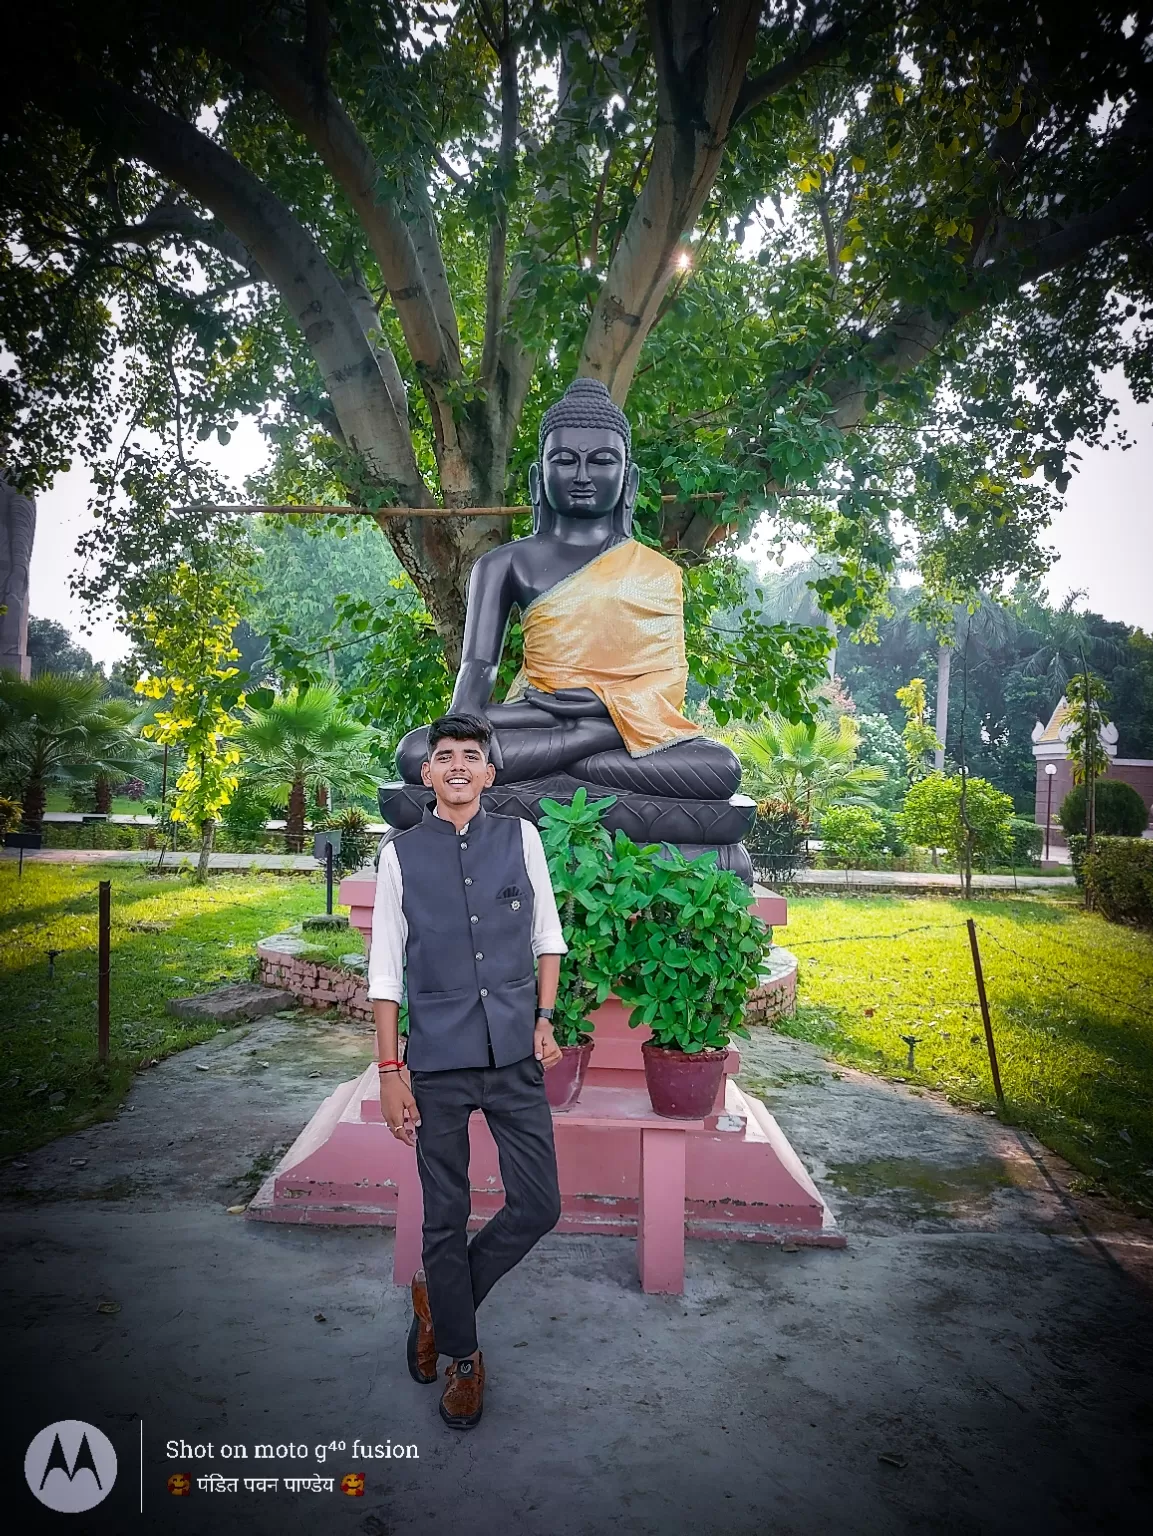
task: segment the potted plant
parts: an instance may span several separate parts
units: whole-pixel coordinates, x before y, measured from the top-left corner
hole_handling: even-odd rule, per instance
[[[616,904],[616,886],[612,876],[612,839],[601,823],[601,813],[616,801],[614,796],[591,802],[582,786],[568,804],[543,798],[540,828],[568,952],[563,956],[552,1028],[563,1059],[545,1074],[546,1095],[553,1108],[564,1109],[578,1101],[593,1047],[590,1016],[613,991],[612,960],[618,949],[622,923]]]
[[[615,991],[631,1007],[630,1026],[647,1025],[653,1033],[642,1049],[647,1084],[654,1111],[673,1118],[698,1119],[710,1112],[722,1082],[730,1035],[748,1036],[742,1020],[748,994],[758,983],[772,934],[750,909],[754,896],[734,872],[718,870],[712,851],[690,860],[674,849],[640,849],[618,831],[615,841],[613,871],[619,901],[625,884],[633,884],[634,916],[625,924],[624,953],[616,957]]]

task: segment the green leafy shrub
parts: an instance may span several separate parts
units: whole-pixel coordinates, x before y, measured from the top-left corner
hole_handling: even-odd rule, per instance
[[[569,804],[543,799],[540,829],[568,951],[561,959],[560,977],[552,1028],[558,1045],[576,1046],[590,1041],[589,1018],[613,990],[612,960],[621,941],[627,914],[620,905],[617,881],[612,878],[613,840],[601,821],[602,812],[615,802],[615,795],[591,802],[582,786]]]
[[[0,835],[17,829],[22,817],[22,810],[18,802],[7,797],[0,796]]]
[[[807,845],[808,826],[800,810],[782,800],[768,799],[758,804],[753,826],[745,841],[755,868],[763,878],[776,885],[788,883],[808,861]]]
[[[268,798],[242,779],[231,799],[222,811],[220,829],[226,836],[225,840],[218,837],[218,848],[228,847],[229,851],[262,851],[269,840],[265,824],[273,813]]]
[[[909,842],[921,847],[943,847],[957,863],[963,858],[967,833],[961,814],[962,776],[933,772],[911,785],[898,819],[902,833]],[[966,792],[966,816],[971,830],[973,861],[981,866],[1002,862],[1011,850],[1012,799],[983,778],[969,777]]]
[[[1153,841],[1137,838],[1102,837],[1096,840],[1094,850],[1084,859],[1084,883],[1093,907],[1111,921],[1153,928]]]
[[[825,861],[833,867],[854,868],[865,867],[880,855],[884,847],[885,829],[879,818],[866,808],[850,806],[830,807],[821,818],[820,829]]]
[[[314,829],[339,831],[341,835],[340,851],[334,854],[334,869],[342,877],[356,872],[369,862],[378,839],[376,834],[369,832],[369,818],[361,806],[349,805],[336,814],[313,823]]]
[[[43,846],[47,849],[83,850],[88,849],[123,851],[140,850],[145,846],[146,834],[151,829],[102,821],[83,824],[47,822],[43,823]]]
[[[1025,864],[1034,864],[1039,862],[1044,843],[1044,828],[1028,818],[1013,816],[1010,825],[1011,860],[1014,865]]]
[[[1084,863],[1087,851],[1088,840],[1086,835],[1073,833],[1067,839],[1070,852],[1073,875],[1079,888],[1084,886]]]
[[[542,800],[541,831],[569,952],[562,959],[554,1029],[559,1044],[576,1045],[590,1038],[589,1017],[614,991],[631,1009],[630,1026],[649,1025],[656,1043],[691,1052],[725,1047],[731,1033],[744,1035],[743,1012],[749,992],[758,984],[772,934],[750,909],[754,896],[734,872],[718,870],[713,852],[688,861],[678,851],[656,845],[637,846],[620,830],[611,838],[600,819],[615,797],[590,803],[582,788],[569,804]]]
[[[890,810],[880,809],[873,813],[881,824],[883,836],[883,851],[894,858],[902,858],[908,853],[908,846],[902,834],[899,813]]]
[[[1139,838],[1148,825],[1149,814],[1141,795],[1130,785],[1120,780],[1105,778],[1097,780],[1095,788],[1095,829],[1098,836]],[[1075,786],[1064,798],[1058,812],[1058,819],[1067,836],[1086,832],[1087,791],[1084,784]]]
[[[733,1033],[748,1038],[742,1021],[748,994],[758,984],[772,936],[752,911],[753,893],[734,872],[718,870],[712,851],[689,861],[676,849],[639,848],[618,831],[614,843],[613,876],[628,893],[628,903],[637,902],[635,918],[630,920],[615,962],[617,995],[632,1008],[630,1026],[649,1025],[654,1043],[691,1053],[725,1047]]]

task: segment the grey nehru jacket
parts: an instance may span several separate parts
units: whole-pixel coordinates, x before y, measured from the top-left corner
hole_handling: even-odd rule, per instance
[[[462,831],[427,808],[419,825],[396,836],[383,849],[379,865],[369,962],[369,998],[400,1001],[402,966],[409,1007],[408,1066],[418,1072],[509,1065],[532,1054],[537,997],[535,959],[540,954],[566,952],[539,833],[529,822],[480,810]]]

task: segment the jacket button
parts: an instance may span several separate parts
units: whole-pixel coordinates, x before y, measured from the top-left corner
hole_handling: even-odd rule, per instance
[[[479,921],[479,917],[475,914],[471,916],[470,921],[475,924]]]
[[[482,998],[487,997],[488,993],[488,988],[480,988],[480,995]]]
[[[482,952],[476,952],[475,959],[479,961],[483,960],[484,956]]]
[[[464,882],[466,886],[471,886],[473,883],[472,877],[466,877]]]
[[[467,849],[468,846],[467,841],[462,841],[460,844],[461,849]]]

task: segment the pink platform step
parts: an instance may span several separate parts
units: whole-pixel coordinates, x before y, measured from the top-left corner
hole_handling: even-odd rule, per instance
[[[709,1115],[698,1121],[673,1121],[654,1115],[645,1088],[640,1047],[650,1031],[628,1028],[625,1006],[613,998],[595,1015],[594,1049],[584,1090],[576,1106],[553,1114],[562,1199],[559,1232],[636,1236],[640,1278],[645,1291],[680,1293],[683,1289],[685,1237],[845,1246],[826,1204],[769,1111],[735,1084],[740,1054],[731,1048],[724,1081]],[[406,1285],[420,1264],[421,1197],[414,1152],[389,1134],[381,1116],[377,1072],[372,1065],[357,1079],[341,1085],[321,1106],[249,1206],[249,1219],[320,1224],[376,1224],[396,1227],[394,1280]],[[472,1227],[480,1226],[504,1203],[496,1147],[480,1113],[471,1120]],[[357,927],[369,926],[372,881],[345,880],[340,891]],[[773,924],[784,922],[784,900],[771,896]]]

